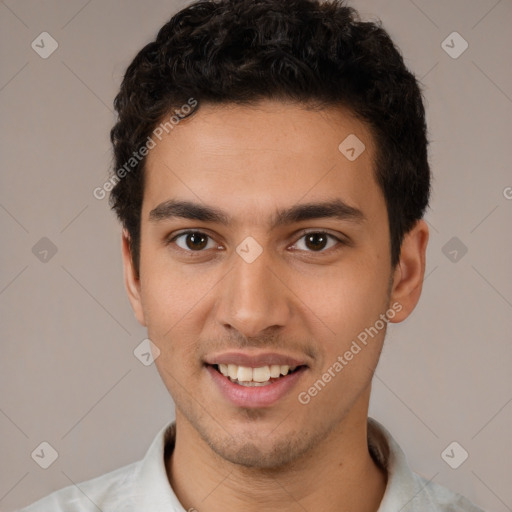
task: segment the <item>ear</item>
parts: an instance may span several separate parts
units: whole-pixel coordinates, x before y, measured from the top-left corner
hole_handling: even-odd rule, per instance
[[[389,322],[398,323],[404,320],[411,314],[419,300],[421,293],[425,270],[426,254],[426,249],[429,237],[429,230],[425,220],[418,220],[414,227],[404,237],[401,248],[400,259],[395,269],[393,277],[393,282],[390,297],[390,304],[397,303],[401,305],[401,309],[396,308],[396,315]]]
[[[124,278],[126,290],[135,316],[141,325],[146,326],[144,314],[142,306],[140,278],[138,276],[134,266],[131,252],[130,239],[128,232],[123,228],[122,239],[122,252],[124,272]]]

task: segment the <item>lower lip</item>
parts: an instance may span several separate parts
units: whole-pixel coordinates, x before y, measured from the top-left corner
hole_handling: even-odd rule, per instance
[[[213,380],[219,388],[224,397],[236,406],[241,407],[266,407],[271,406],[290,391],[307,368],[304,366],[292,373],[282,377],[270,384],[263,386],[243,386],[232,382],[213,367],[207,364],[206,368]]]

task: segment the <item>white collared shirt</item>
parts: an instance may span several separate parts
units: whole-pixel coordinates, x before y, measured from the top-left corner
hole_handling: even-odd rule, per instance
[[[58,490],[18,512],[113,512],[186,512],[176,496],[168,481],[165,464],[164,451],[168,455],[174,446],[175,432],[175,423],[171,422],[161,429],[153,441],[143,459],[87,481]],[[484,512],[463,497],[412,472],[409,468],[403,451],[385,428],[372,418],[368,418],[368,442],[373,458],[388,472],[388,480],[384,496],[377,512]]]

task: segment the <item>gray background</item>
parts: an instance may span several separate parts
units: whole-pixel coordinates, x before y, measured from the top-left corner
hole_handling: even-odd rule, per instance
[[[88,479],[143,457],[156,432],[173,417],[173,404],[153,365],[145,367],[132,353],[146,336],[132,314],[123,288],[120,249],[120,229],[106,201],[93,198],[92,190],[104,183],[111,160],[108,132],[114,120],[111,104],[125,69],[137,51],[154,37],[159,27],[186,2],[100,0],[45,1],[7,0],[0,2],[1,65],[0,78],[0,105],[2,112],[0,219],[2,239],[0,286],[1,329],[0,396],[0,509],[9,512],[59,488]],[[464,494],[488,511],[512,511],[510,433],[512,429],[512,319],[511,238],[512,200],[511,145],[512,122],[512,1],[352,0],[365,19],[379,16],[401,49],[408,65],[424,83],[430,133],[434,191],[427,219],[431,228],[426,279],[421,303],[407,322],[391,326],[376,378],[370,414],[390,429],[407,454],[412,467],[419,473]],[[457,469],[450,468],[440,455],[453,440],[469,451],[469,458]],[[57,460],[45,471],[30,456],[43,440],[49,442],[59,453]],[[455,30],[470,44],[467,50],[455,59],[444,50],[441,43]],[[46,30],[60,46],[45,60],[30,45]],[[461,40],[447,40],[452,52],[461,50]],[[50,239],[58,251],[53,254],[42,237]]]

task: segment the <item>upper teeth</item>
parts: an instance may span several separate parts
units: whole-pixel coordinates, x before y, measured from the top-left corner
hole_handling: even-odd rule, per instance
[[[265,382],[272,378],[277,378],[281,375],[287,375],[289,371],[293,371],[296,367],[291,367],[288,365],[271,365],[255,368],[240,366],[233,364],[219,364],[218,366],[221,373],[226,377],[243,382]]]

